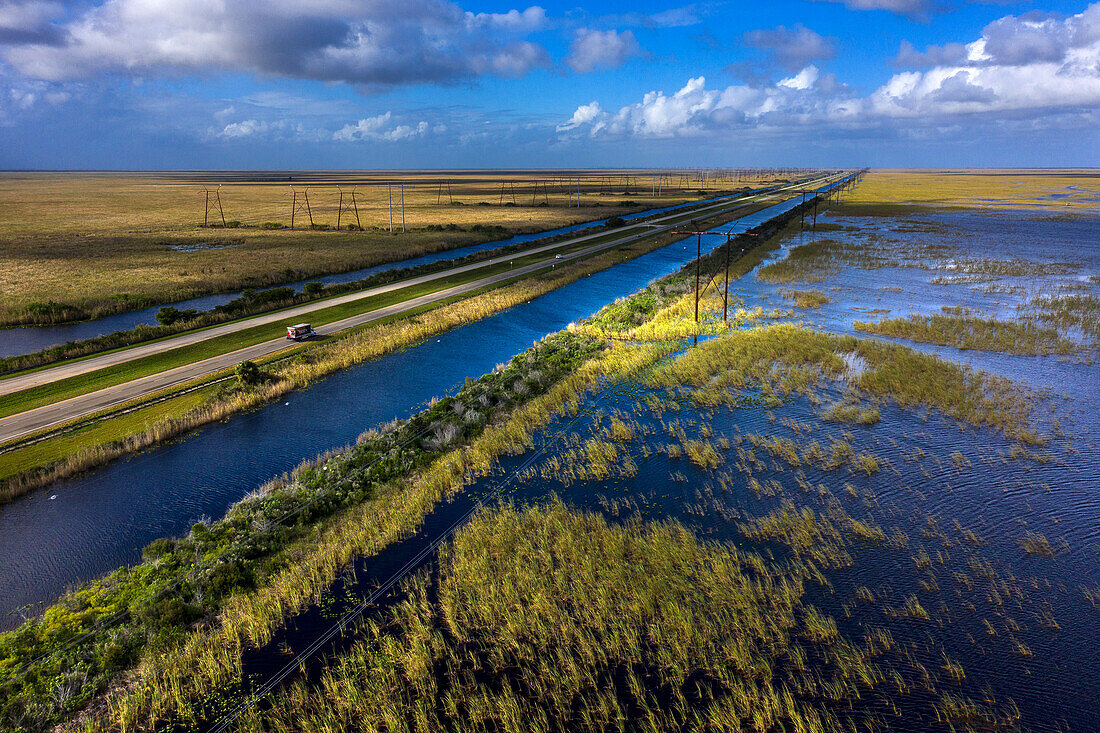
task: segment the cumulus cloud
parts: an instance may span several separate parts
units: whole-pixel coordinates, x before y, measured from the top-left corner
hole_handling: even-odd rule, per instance
[[[565,62],[577,73],[588,73],[600,68],[614,68],[622,65],[630,57],[644,54],[633,33],[629,31],[618,32],[614,30],[601,31],[584,28],[577,31]]]
[[[811,64],[774,84],[757,86],[733,85],[723,89],[707,89],[704,77],[693,78],[671,96],[659,91],[648,92],[641,101],[610,112],[593,102],[578,109],[558,130],[564,134],[627,135],[666,137],[720,133],[746,126],[780,128],[813,124],[853,129],[893,122],[900,125],[945,124],[963,114],[1040,121],[1046,116],[1070,114],[1093,120],[1100,105],[1100,2],[1077,15],[1065,18],[1007,17],[990,25],[979,40],[966,45],[963,60],[955,51],[927,53],[926,60],[953,60],[922,71],[899,72],[867,96],[860,96]],[[1055,52],[1051,39],[1065,39]],[[1037,41],[1037,33],[1049,40]]]
[[[420,121],[415,124],[393,124],[392,113],[388,112],[377,116],[361,119],[357,123],[346,125],[333,134],[332,139],[338,142],[368,141],[383,142],[396,142],[424,136],[429,130],[429,124],[425,121]]]
[[[951,43],[941,46],[929,46],[921,53],[908,41],[902,42],[895,64],[906,68],[917,68],[958,65],[975,66],[1024,66],[1045,63],[1063,64],[1073,51],[1089,47],[1100,40],[1100,4],[1094,4],[1078,15],[1065,17],[1049,14],[1030,13],[1019,16],[1007,16],[986,25],[979,39],[969,44]]]
[[[792,71],[800,69],[812,61],[828,59],[835,55],[834,42],[799,23],[788,29],[782,25],[770,30],[755,30],[744,34],[743,41],[747,46],[763,49],[770,53],[783,68]]]
[[[558,125],[556,129],[559,132],[570,130],[593,121],[604,113],[598,102],[594,101],[589,104],[582,105],[576,109],[573,115],[567,122]]]
[[[404,83],[451,82],[484,74],[520,75],[549,62],[543,49],[518,37],[545,25],[545,12],[540,6],[500,13],[470,14],[448,0],[268,0],[260,4],[249,0],[189,0],[185,3],[156,0],[107,0],[100,5],[78,6],[66,17],[49,24],[55,38],[34,37],[35,18],[51,17],[48,3],[18,2],[0,14],[0,56],[24,77],[58,81],[104,72],[144,74],[162,72],[241,71],[314,80],[348,82],[369,87],[386,87]],[[27,8],[44,8],[36,15]],[[15,37],[15,30],[31,35]]]

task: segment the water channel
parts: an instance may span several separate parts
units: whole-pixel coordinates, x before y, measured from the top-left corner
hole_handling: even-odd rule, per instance
[[[315,454],[352,443],[366,429],[414,413],[433,397],[455,391],[467,378],[480,376],[547,335],[693,260],[696,243],[688,241],[674,244],[597,273],[511,309],[321,380],[308,390],[290,394],[281,401],[210,426],[158,448],[114,462],[100,470],[54,484],[0,508],[0,627],[9,628],[21,622],[20,609],[31,615],[71,586],[140,559],[141,548],[157,537],[181,534],[202,517],[221,517],[228,507],[250,492]],[[799,205],[801,198],[792,198],[741,218],[722,229],[745,231]],[[704,236],[705,252],[726,241],[722,235]]]
[[[0,329],[0,357],[23,355],[68,342],[83,340],[143,325],[156,325],[156,313],[162,306],[158,305],[148,308],[130,311],[92,320],[66,324],[4,329]],[[599,219],[545,231],[516,235],[506,239],[488,241],[355,270],[272,287],[290,287],[300,292],[308,282],[319,282],[329,285],[358,281],[385,271],[401,268],[411,268],[446,260],[458,259],[473,254],[598,227],[605,223],[607,219]],[[172,303],[177,308],[205,311],[227,303],[241,296],[241,291],[215,294]],[[718,201],[743,194],[727,194],[718,197],[661,208],[650,209],[623,215],[622,219],[630,221],[680,209]]]

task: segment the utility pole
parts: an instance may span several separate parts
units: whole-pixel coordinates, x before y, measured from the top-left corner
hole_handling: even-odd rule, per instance
[[[694,318],[696,326],[696,333],[693,341],[697,346],[698,338],[699,310],[701,273],[701,236],[705,234],[726,235],[725,258],[725,285],[723,315],[723,322],[728,323],[729,270],[731,241],[734,235],[731,231],[695,230],[673,231],[673,234],[695,234],[697,239],[696,275],[695,282],[695,305]],[[743,233],[735,236],[755,237],[759,235]]]
[[[405,225],[405,208],[404,185],[403,181],[400,185],[401,205],[401,210],[402,232],[403,234],[406,230]]]
[[[393,214],[392,207],[393,203],[392,198],[392,184],[387,182],[388,198],[389,202],[388,206],[389,216],[389,230],[392,234],[393,230]]]
[[[223,228],[227,227],[220,197],[220,191],[221,185],[220,183],[215,191],[211,192],[208,187],[204,186],[203,191],[205,197],[204,220],[203,228],[208,227],[208,219],[212,208],[211,203],[211,193],[214,193],[214,206],[216,206],[223,224]]]
[[[304,209],[307,213],[310,223],[311,229],[314,225],[308,197],[308,186],[303,193],[303,203],[299,204],[298,201],[297,190],[291,184],[292,201],[291,228],[293,231],[296,214],[300,211]]]
[[[677,231],[672,232],[675,234],[695,234],[697,237],[697,249],[695,281],[695,301],[694,320],[696,325],[694,337],[694,344],[697,345],[698,341],[699,301],[699,291],[701,271],[701,236],[705,233],[718,233],[694,229],[695,230]]]
[[[362,230],[356,199],[356,188],[353,188],[349,195],[350,203],[345,205],[345,192],[343,192],[342,187],[338,187],[339,191],[340,200],[338,208],[338,214],[337,229],[339,230],[341,226],[342,214],[345,211],[354,212],[357,227]]]

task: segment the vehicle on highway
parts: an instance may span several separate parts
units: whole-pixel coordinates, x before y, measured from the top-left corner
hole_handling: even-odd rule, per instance
[[[300,341],[308,339],[316,335],[316,333],[308,323],[304,323],[287,327],[287,340]]]

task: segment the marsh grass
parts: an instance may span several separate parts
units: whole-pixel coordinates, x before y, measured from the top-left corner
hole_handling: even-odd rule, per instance
[[[1033,299],[1023,307],[1024,312],[1043,322],[1061,329],[1077,331],[1095,343],[1100,343],[1100,298],[1093,294],[1078,294],[1043,295]]]
[[[407,582],[405,599],[360,630],[356,645],[336,659],[315,685],[301,682],[277,695],[267,710],[255,713],[241,729],[251,731],[384,729],[390,733],[419,730],[511,731],[620,730],[777,730],[836,731],[877,727],[876,702],[889,697],[906,710],[906,716],[932,723],[935,713],[899,702],[908,696],[888,681],[877,660],[893,652],[889,634],[871,634],[855,643],[842,637],[833,619],[803,601],[805,573],[796,566],[780,566],[722,544],[704,544],[676,522],[613,527],[596,515],[574,513],[556,501],[546,507],[487,511],[465,527],[440,557],[438,569]],[[966,700],[967,705],[995,720],[991,709]]]
[[[791,247],[786,256],[759,269],[758,276],[764,283],[779,284],[823,282],[849,268],[869,270],[885,268],[908,268],[929,270],[938,273],[929,280],[932,284],[949,285],[992,283],[1006,277],[1032,277],[1069,274],[1080,270],[1080,265],[1069,262],[1034,261],[1022,258],[1002,259],[962,255],[958,247],[933,238],[916,240],[902,239],[871,231],[839,239],[825,237]]]
[[[877,322],[854,322],[853,327],[859,331],[958,348],[1000,352],[1018,355],[1069,355],[1078,353],[1081,347],[1078,343],[1063,337],[1055,329],[1042,326],[1032,321],[1006,321],[969,315],[947,314],[913,314],[906,318],[885,319]]]
[[[533,432],[576,406],[583,392],[602,381],[638,369],[662,355],[657,347],[614,347],[598,353],[599,343],[560,333],[513,359],[504,368],[468,385],[454,398],[446,398],[387,433],[375,433],[347,451],[326,458],[273,483],[234,506],[222,520],[196,526],[185,538],[159,541],[147,549],[146,560],[68,594],[40,618],[0,637],[0,672],[9,673],[40,653],[84,633],[86,640],[26,675],[0,680],[0,711],[6,724],[35,729],[79,708],[105,688],[106,681],[141,658],[133,686],[110,698],[111,718],[126,729],[139,720],[193,717],[210,691],[227,688],[240,672],[240,649],[264,643],[285,618],[313,600],[354,557],[375,552],[413,530],[434,504],[490,470],[498,456],[530,449]],[[433,429],[454,419],[456,404],[475,405],[493,417],[482,424],[466,424],[460,448],[441,456],[426,449]],[[33,691],[67,683],[63,672],[76,659],[90,659],[75,697],[41,699]],[[535,367],[544,375],[521,396],[512,391],[517,380]],[[279,522],[289,509],[312,497],[312,508],[288,525]],[[102,653],[121,632],[130,640],[109,664]],[[167,597],[156,596],[186,567],[187,582]],[[99,622],[122,610],[129,614],[121,624],[99,628]]]
[[[969,170],[873,170],[833,210],[844,215],[898,217],[916,213],[957,209],[1012,209],[1078,215],[1096,207],[1093,199],[1100,189],[1093,174],[1087,170],[1007,170],[987,171],[973,169]],[[1071,192],[1068,199],[1051,199],[1051,193]]]
[[[841,380],[872,399],[890,399],[902,408],[928,407],[971,425],[989,427],[1002,431],[1007,437],[1028,444],[1043,444],[1046,440],[1038,427],[1037,396],[1010,381],[901,346],[851,337],[826,334],[792,324],[775,324],[729,333],[690,350],[654,371],[647,383],[670,389],[688,388],[693,399],[700,404],[735,404],[745,388],[756,388],[775,396],[798,394],[817,400],[821,379]],[[853,354],[865,365],[854,372],[842,354]]]
[[[812,308],[818,308],[831,302],[830,298],[823,292],[816,290],[800,290],[786,289],[781,292],[783,297],[793,302],[796,307],[809,309]]]
[[[456,205],[436,204],[438,183],[432,176],[404,173],[408,232],[387,232],[389,214],[385,186],[378,187],[379,173],[310,175],[312,212],[319,223],[335,224],[339,185],[359,185],[359,208],[364,231],[289,230],[280,227],[289,223],[289,184],[303,181],[258,181],[249,173],[229,178],[220,192],[225,207],[242,226],[230,229],[202,228],[203,204],[199,191],[206,182],[183,174],[99,174],[11,173],[0,178],[0,290],[8,296],[0,308],[0,324],[45,323],[85,319],[213,293],[272,285],[361,268],[520,233],[543,230],[638,210],[630,196],[600,188],[603,172],[584,176],[581,208],[567,207],[566,195],[553,196],[549,206],[531,205],[532,177],[516,185],[527,190],[514,207]],[[454,195],[461,203],[474,203],[481,197],[497,203],[500,180],[479,172],[449,174]],[[658,207],[699,198],[699,193],[679,190],[660,197],[645,197],[646,204]],[[40,216],[45,207],[52,216]]]
[[[964,730],[1010,729],[1019,714],[944,693],[926,710],[934,680],[906,664],[880,664],[894,645],[888,633],[873,629],[858,643],[845,638],[829,615],[802,601],[806,580],[827,584],[825,570],[850,564],[853,542],[907,546],[905,534],[850,517],[833,504],[821,513],[787,504],[764,518],[743,518],[737,525],[744,537],[787,548],[792,556],[777,562],[724,545],[706,544],[673,523],[616,527],[558,506],[481,514],[442,554],[438,571],[407,582],[404,600],[355,632],[359,640],[333,660],[320,680],[295,682],[241,724],[242,730],[607,730],[639,720],[657,730],[676,728],[823,730],[890,729],[891,714],[923,729]],[[217,598],[202,586],[208,606],[200,623],[175,621],[150,644],[146,627],[125,628],[131,639],[126,680],[89,719],[91,729],[139,730],[192,722],[233,702],[223,695],[241,682],[243,650],[263,644],[297,612],[317,600],[352,559],[372,554],[414,530],[432,506],[492,471],[498,457],[531,449],[538,431],[558,416],[577,414],[584,392],[628,378],[692,394],[691,401],[740,405],[739,389],[819,397],[822,382],[844,381],[868,400],[892,399],[904,407],[930,406],[973,424],[995,426],[1009,435],[1033,436],[1029,398],[1009,383],[895,346],[780,324],[725,335],[653,368],[671,352],[667,345],[613,343],[597,353],[602,341],[575,333],[558,335],[388,433],[367,435],[361,445],[277,482],[239,504],[223,519],[151,549],[134,580],[118,575],[89,596],[66,600],[53,618],[67,622],[47,638],[34,623],[0,640],[4,652],[31,638],[42,649],[93,622],[125,592],[140,595],[157,586],[154,568],[176,568],[211,555],[210,536],[222,541],[300,498],[331,493],[356,497],[326,503],[324,512],[306,517],[292,539],[243,563],[266,568],[261,575]],[[600,435],[570,446],[586,448],[582,461],[607,467],[609,446],[622,456],[640,430],[631,423],[611,420]],[[393,451],[401,437],[457,422],[470,426],[446,454]],[[4,701],[35,702],[30,713],[57,718],[56,690],[73,682],[55,668]],[[830,455],[802,440],[774,446],[799,461]],[[101,675],[67,702],[66,714],[103,689],[110,675]],[[749,480],[763,496],[784,496],[779,482]],[[382,455],[390,468],[379,474],[363,474],[368,457]],[[99,660],[106,632],[74,658]],[[699,463],[721,438],[699,431]],[[678,395],[665,393],[658,408],[672,412]],[[677,446],[695,440],[677,431]],[[472,408],[485,419],[465,421]]]
[[[829,421],[863,425],[872,425],[880,422],[881,414],[877,407],[865,407],[859,404],[835,402],[828,405],[819,413],[822,420]]]
[[[179,653],[166,668],[156,665],[162,654],[151,650],[136,684],[110,699],[110,718],[124,729],[162,719],[194,720],[205,704],[208,691],[225,689],[240,681],[240,649],[265,643],[284,620],[312,601],[354,557],[373,553],[414,530],[427,512],[443,498],[461,490],[470,481],[488,474],[498,457],[531,449],[534,432],[546,426],[552,418],[575,411],[584,392],[607,380],[619,379],[660,358],[664,351],[658,347],[614,346],[579,364],[577,360],[592,352],[596,344],[563,333],[530,351],[514,358],[505,368],[466,386],[456,398],[447,398],[400,427],[399,437],[435,424],[443,414],[454,414],[453,404],[497,405],[497,419],[488,422],[461,448],[442,455],[409,453],[414,462],[395,465],[421,467],[415,475],[382,482],[363,481],[355,469],[375,444],[373,440],[242,502],[231,510],[226,520],[210,525],[220,532],[227,522],[271,505],[272,496],[303,497],[331,486],[351,486],[360,491],[370,488],[373,493],[343,509],[331,520],[310,523],[309,539],[279,550],[295,560],[293,565],[279,569],[252,589],[224,599],[216,624],[190,631],[170,645]],[[517,370],[526,371],[536,362],[548,374],[538,391],[519,396],[500,388],[516,384]]]

